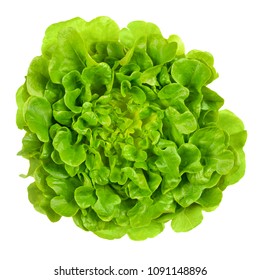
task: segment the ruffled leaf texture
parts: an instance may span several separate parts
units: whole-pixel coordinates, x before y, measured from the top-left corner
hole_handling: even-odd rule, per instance
[[[184,45],[179,36],[171,35],[167,40],[155,24],[141,21],[132,22],[122,29],[110,18],[102,16],[87,22],[79,17],[51,25],[46,31],[42,46],[42,54],[31,61],[25,83],[17,90],[17,127],[26,131],[19,154],[30,161],[30,167],[27,176],[33,177],[34,181],[28,188],[28,196],[35,209],[56,223],[61,217],[72,217],[76,225],[86,231],[90,231],[103,238],[110,239],[120,238],[127,234],[132,240],[142,240],[158,235],[170,220],[174,232],[188,232],[201,223],[204,211],[211,211],[217,208],[221,201],[223,192],[227,186],[238,182],[245,174],[245,156],[243,149],[247,136],[243,123],[236,115],[227,110],[220,110],[224,103],[223,99],[207,85],[218,77],[211,53],[195,50],[185,53]]]

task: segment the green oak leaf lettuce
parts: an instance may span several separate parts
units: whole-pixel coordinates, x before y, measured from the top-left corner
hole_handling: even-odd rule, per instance
[[[225,100],[207,86],[218,77],[212,54],[194,49],[186,54],[184,45],[179,36],[175,34],[165,38],[156,24],[135,20],[122,29],[109,17],[102,16],[88,22],[80,18],[75,18],[54,24],[47,28],[43,41],[41,55],[34,58],[29,67],[25,82],[17,91],[16,100],[18,106],[16,120],[18,128],[25,131],[21,150],[18,154],[29,160],[30,165],[27,175],[35,178],[28,188],[28,198],[36,210],[45,215],[54,223],[62,217],[71,217],[77,226],[102,238],[113,239],[127,235],[135,241],[153,237],[162,232],[166,223],[171,221],[172,229],[177,232],[187,232],[202,223],[203,211],[212,211],[218,207],[226,187],[239,181],[245,173],[245,155],[243,149],[247,136],[243,123],[235,114],[228,110],[221,110]]]

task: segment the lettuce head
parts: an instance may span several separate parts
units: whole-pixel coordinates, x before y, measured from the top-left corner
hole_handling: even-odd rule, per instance
[[[224,103],[223,98],[207,86],[219,76],[215,70],[213,56],[207,52],[196,50],[185,53],[184,44],[177,35],[171,35],[167,40],[155,24],[142,21],[130,22],[126,28],[120,29],[112,19],[102,16],[87,22],[79,17],[54,24],[47,28],[42,44],[41,55],[32,59],[24,84],[17,90],[17,127],[25,131],[22,143],[22,149],[18,154],[29,160],[30,165],[28,175],[35,180],[28,187],[28,198],[36,210],[45,215],[54,223],[64,217],[71,217],[77,226],[102,238],[113,239],[127,235],[135,241],[153,237],[162,232],[166,223],[171,222],[172,229],[177,232],[187,232],[202,223],[203,211],[212,211],[220,204],[223,192],[227,186],[236,183],[243,177],[245,170],[245,156],[243,150],[247,135],[241,120],[229,110],[220,110]]]

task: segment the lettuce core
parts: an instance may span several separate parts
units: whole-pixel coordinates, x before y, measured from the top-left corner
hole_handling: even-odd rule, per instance
[[[174,231],[183,232],[191,230],[202,222],[202,211],[212,211],[220,204],[223,192],[227,186],[236,183],[243,177],[245,170],[245,157],[243,149],[247,136],[243,123],[236,115],[227,110],[220,110],[225,100],[207,86],[219,76],[213,66],[214,60],[210,53],[193,49],[185,55],[184,44],[176,34],[165,39],[156,24],[136,20],[121,30],[113,20],[107,17],[98,17],[89,22],[79,18],[53,24],[46,31],[42,46],[42,54],[34,58],[29,67],[25,83],[17,90],[17,127],[26,131],[19,154],[30,161],[30,167],[27,176],[34,177],[34,182],[28,186],[28,196],[35,209],[49,218],[53,222],[59,221],[62,216],[72,217],[77,226],[87,231],[91,231],[100,237],[108,239],[120,238],[127,234],[132,240],[142,240],[156,236],[162,231],[169,220]]]

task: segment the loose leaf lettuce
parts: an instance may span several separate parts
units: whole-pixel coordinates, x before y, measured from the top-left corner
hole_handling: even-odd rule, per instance
[[[72,217],[76,225],[86,231],[91,231],[100,237],[108,239],[120,238],[127,234],[132,240],[142,240],[156,236],[163,231],[165,223],[170,221],[174,232],[185,232],[191,230],[202,222],[203,212],[215,210],[220,203],[226,187],[239,181],[245,173],[245,155],[243,149],[247,136],[243,123],[235,114],[227,110],[220,110],[225,100],[207,86],[218,77],[214,64],[213,56],[207,52],[193,50],[185,54],[185,47],[179,36],[171,34],[167,40],[155,24],[142,21],[134,21],[122,30],[110,17],[98,17],[89,22],[78,18],[54,24],[47,28],[42,45],[42,55],[35,57],[30,64],[25,82],[17,91],[16,100],[18,106],[16,120],[18,128],[26,131],[19,154],[29,160],[30,165],[27,176],[33,177],[35,181],[28,186],[28,198],[36,210],[45,215],[54,223],[62,217]]]

